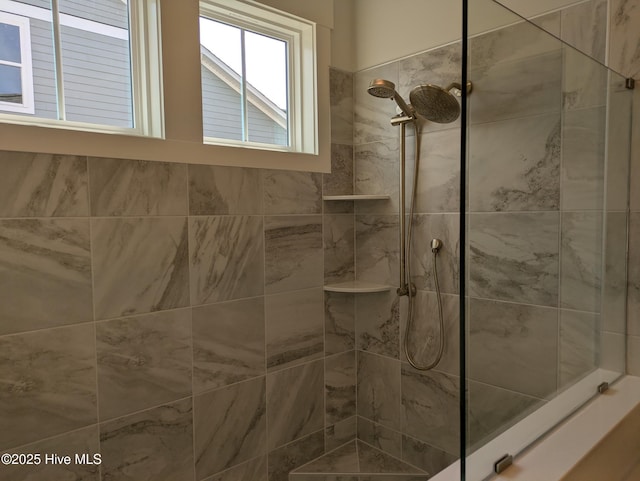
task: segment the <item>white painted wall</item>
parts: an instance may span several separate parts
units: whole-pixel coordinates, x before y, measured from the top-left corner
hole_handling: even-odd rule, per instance
[[[459,40],[462,32],[462,2],[458,0],[396,0],[392,2],[388,0],[352,0],[354,20],[353,29],[355,52],[354,71],[365,69]],[[470,4],[470,34],[476,34],[512,23],[519,19],[506,9],[489,0],[472,0]],[[504,4],[524,17],[533,17],[574,4],[579,3],[583,0],[501,0]],[[336,5],[340,2],[345,0],[336,0]]]

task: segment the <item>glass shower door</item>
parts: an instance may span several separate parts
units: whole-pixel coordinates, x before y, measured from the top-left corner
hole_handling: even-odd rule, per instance
[[[625,79],[611,72],[598,61],[559,40],[572,25],[559,11],[528,22],[491,0],[469,1],[467,70],[474,89],[468,98],[467,140],[466,239],[466,361],[466,480],[483,480],[494,471],[494,463],[506,454],[516,455],[593,396],[601,382],[612,382],[624,372],[626,257],[629,146],[631,91],[625,88]],[[594,40],[590,54],[597,57],[604,53]]]

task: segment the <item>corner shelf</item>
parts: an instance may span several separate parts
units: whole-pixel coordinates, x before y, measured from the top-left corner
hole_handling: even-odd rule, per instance
[[[390,195],[380,195],[358,194],[352,195],[337,195],[323,196],[323,200],[328,201],[338,201],[361,200],[390,200]]]
[[[325,285],[323,290],[329,292],[350,293],[369,293],[384,292],[393,289],[393,286],[380,284],[364,281],[347,281],[338,283]]]

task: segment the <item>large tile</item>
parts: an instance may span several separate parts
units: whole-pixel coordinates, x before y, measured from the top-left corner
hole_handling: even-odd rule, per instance
[[[190,250],[191,304],[195,305],[263,295],[264,290],[264,257],[262,237],[263,233],[263,219],[258,216],[214,216],[190,218]]]
[[[620,373],[630,372],[628,368],[629,364],[627,358],[627,340],[635,338],[632,336],[626,336],[622,334],[601,331],[600,336],[600,356],[599,365],[601,368]]]
[[[344,353],[326,358],[325,363],[325,398],[326,420],[327,425],[334,424],[346,419],[352,417],[356,414],[356,355],[354,351]]]
[[[262,214],[263,197],[262,192],[263,188],[261,172],[257,169],[217,166],[189,165],[189,215],[239,215]]]
[[[402,370],[402,424],[403,432],[441,450],[451,453],[457,453],[459,446],[459,378],[435,371],[420,372],[403,363]]]
[[[554,112],[558,112],[561,107],[562,79],[562,52],[558,49],[557,51],[512,62],[493,64],[478,69],[472,68],[469,75],[474,87],[474,91],[469,98],[470,122],[474,124]]]
[[[353,194],[354,184],[354,147],[349,143],[340,144],[332,143],[331,148],[331,172],[323,175],[323,195],[346,195]],[[325,203],[325,207],[329,204]]]
[[[567,387],[591,372],[598,367],[599,351],[599,315],[586,312],[571,311],[562,309],[560,313],[559,354],[559,388]]]
[[[324,292],[325,306],[325,354],[328,355],[351,350],[355,347],[355,301],[354,294],[346,293],[342,293]]]
[[[87,181],[87,165],[85,157],[67,156],[18,152],[0,151],[0,170],[2,174],[0,181],[0,217],[86,216],[89,212]]]
[[[400,168],[398,139],[356,145],[354,149],[354,169],[355,173],[354,194],[375,195],[389,195],[390,199],[363,201],[356,203],[356,213],[361,214],[397,214],[399,204],[399,178]]]
[[[321,360],[288,369],[268,374],[267,379],[267,414],[269,429],[268,447],[271,450],[318,430],[323,429],[324,421],[324,361]]]
[[[607,0],[590,0],[561,10],[561,38],[565,42],[601,63],[604,63],[606,59],[607,29],[607,14],[608,4]]]
[[[190,398],[102,424],[100,426],[100,439],[102,459],[101,471],[103,480],[134,481],[152,481],[162,479],[180,481],[192,481],[194,477],[192,402]]]
[[[348,214],[344,215],[330,214],[323,216],[324,256],[324,275],[325,283],[340,282],[354,279],[355,275],[355,250],[354,241],[355,235],[354,216]]]
[[[491,385],[470,381],[468,385],[468,394],[467,407],[468,415],[468,444],[472,450],[482,446],[541,406],[545,402],[538,399],[515,392],[499,388]]]
[[[266,215],[291,214],[318,214],[322,212],[322,174],[310,172],[277,171],[265,171],[263,176],[264,186],[264,210]]]
[[[189,302],[188,267],[188,246],[187,223],[185,217],[167,217],[162,218],[92,219],[92,237],[95,297],[94,296],[96,319],[110,318],[187,306]]]
[[[630,207],[633,210],[638,210],[639,189],[633,189],[630,193],[630,185],[636,185],[638,163],[636,161],[637,156],[631,157],[631,150],[634,143],[633,139],[638,139],[638,125],[632,121],[634,108],[634,95],[639,99],[638,90],[630,90],[625,87],[625,79],[610,71],[608,75],[609,82],[608,95],[606,162],[606,209],[610,211],[623,211]]]
[[[560,307],[592,312],[600,312],[602,279],[602,261],[603,229],[602,212],[562,212],[560,266]]]
[[[358,280],[369,281],[382,284],[397,285],[399,281],[399,219],[397,215],[358,215],[355,220],[356,224],[356,276]]]
[[[521,21],[509,26],[495,29],[487,33],[473,37],[469,42],[469,65],[471,69],[517,61],[524,61],[541,55],[557,52],[560,48],[561,42],[538,26],[552,28],[557,25],[557,13],[555,18],[545,18],[542,25],[535,26],[528,22]],[[516,16],[512,14],[512,20],[518,20]]]
[[[637,8],[637,3],[633,0],[612,0],[610,4],[610,31],[609,50],[610,52],[609,63],[610,68],[628,77],[636,77],[640,70],[640,40],[637,34],[637,26],[640,19],[640,9]]]
[[[93,319],[89,224],[87,220],[75,219],[18,219],[0,221],[0,303],[2,307],[2,316],[0,320],[0,334],[18,332],[89,321]]]
[[[426,133],[421,135],[417,193],[414,213],[458,212],[460,208],[460,130],[456,128],[443,131]],[[408,148],[405,185],[407,190],[406,198],[407,212],[409,212],[413,188],[415,168],[415,146],[412,142]]]
[[[471,298],[469,307],[468,361],[469,367],[468,375],[471,379],[540,398],[547,396],[555,392],[557,384],[558,317],[558,309],[476,299]]]
[[[268,454],[269,470],[269,481],[289,481],[288,475],[290,471],[318,457],[324,453],[324,436],[323,431],[318,431],[272,451]]]
[[[568,46],[563,46],[563,107],[567,110],[604,106],[607,101],[607,69],[603,65],[584,54]]]
[[[444,336],[444,346],[441,359],[436,363],[435,369],[454,375],[459,375],[460,343],[459,296],[441,294],[444,332],[441,332],[437,297],[437,293],[418,290],[414,299],[415,305],[411,330],[408,335],[408,348],[413,360],[421,366],[426,366],[436,361],[442,336]],[[401,344],[404,347],[404,335],[407,323],[405,315],[403,321]],[[402,348],[401,353],[402,362],[407,362],[404,348]]]
[[[7,449],[93,424],[97,421],[96,388],[95,336],[93,325],[79,325],[0,338],[0,376],[4,386],[0,394],[0,449]]]
[[[265,374],[265,326],[264,299],[260,297],[252,298],[197,307],[193,309],[193,388],[195,393],[218,388]]]
[[[390,119],[397,114],[396,104],[388,99],[378,98],[369,94],[367,90],[371,82],[375,79],[385,79],[398,85],[398,62],[393,62],[382,66],[357,72],[354,76],[354,144],[357,145],[369,142],[397,139],[397,130],[390,125]]]
[[[353,140],[353,108],[354,100],[353,93],[354,74],[334,68],[330,68],[329,72],[330,86],[331,120],[331,139],[332,143],[352,144]]]
[[[411,279],[418,289],[435,291],[435,281],[433,255],[430,245],[431,239],[436,238],[440,239],[443,245],[438,254],[436,262],[438,270],[439,285],[443,293],[457,294],[459,290],[459,230],[460,218],[458,214],[420,214],[413,217],[414,228],[412,253],[410,258],[411,266]]]
[[[89,170],[91,205],[91,213],[95,216],[175,215],[186,215],[188,210],[187,201],[187,166],[183,164],[104,158],[89,158]]]
[[[365,352],[357,352],[357,371],[357,403],[359,415],[389,428],[399,430],[401,423],[400,372],[400,361]]]
[[[99,433],[96,425],[92,426],[24,446],[9,452],[27,455],[37,453],[41,454],[41,465],[3,465],[0,471],[0,481],[31,481],[42,480],[55,481],[59,480],[100,481],[99,465],[75,463],[76,455],[88,455],[90,460],[94,462],[94,456],[99,453]],[[44,456],[49,453],[54,453],[60,456],[70,456],[74,461],[68,465],[62,463],[58,464],[45,463]]]
[[[605,170],[605,150],[606,114],[605,107],[565,112],[563,126],[563,153],[561,173],[562,210],[599,210],[603,209]]]
[[[400,317],[399,299],[395,291],[388,292],[368,294],[360,294],[356,296],[356,330],[357,348],[362,351],[367,351],[399,359]]]
[[[184,309],[130,318],[106,321],[96,324],[96,342],[98,365],[98,384],[100,419],[105,420],[173,401],[190,395],[192,370],[191,323],[190,310]]]
[[[408,462],[422,469],[432,476],[443,470],[458,459],[458,456],[447,452],[411,437],[402,435],[403,460]]]
[[[196,396],[194,402],[195,446],[197,479],[201,479],[266,453],[267,420],[265,394],[265,378],[262,377]]]
[[[469,270],[470,274],[469,291],[472,296],[485,298],[551,306],[557,306],[558,301],[559,233],[559,214],[550,212],[544,213],[515,213],[471,214],[469,221]]]
[[[324,324],[324,296],[321,288],[310,289],[266,296],[265,301],[267,369],[280,369],[312,360],[323,356],[324,348],[323,328]]]
[[[318,215],[301,216],[271,216],[265,218],[265,245],[265,292],[269,294],[313,287],[323,286],[323,267],[322,256],[323,248],[322,217]]]
[[[470,128],[469,141],[469,212],[558,210],[560,202],[560,183],[559,179],[561,152],[560,112],[544,115],[477,125]]]
[[[636,376],[640,376],[640,337],[632,336],[627,336],[627,373]]]
[[[267,460],[267,456],[265,455],[246,462],[206,479],[205,481],[268,481]]]
[[[402,434],[398,431],[390,429],[359,416],[357,424],[358,439],[368,444],[394,456],[398,457],[402,457]]]

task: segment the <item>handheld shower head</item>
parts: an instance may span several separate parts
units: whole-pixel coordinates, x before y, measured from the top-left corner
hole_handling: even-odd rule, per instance
[[[416,86],[410,93],[410,101],[417,113],[431,121],[439,123],[450,123],[456,120],[460,114],[460,106],[455,96],[450,91],[455,88],[461,89],[460,85],[455,83],[450,85],[445,89],[436,85],[428,84]]]
[[[380,98],[387,98],[395,100],[395,101],[405,115],[413,119],[416,117],[414,109],[409,106],[405,102],[395,89],[395,84],[390,81],[382,79],[374,79],[370,84],[367,90],[370,95]]]

